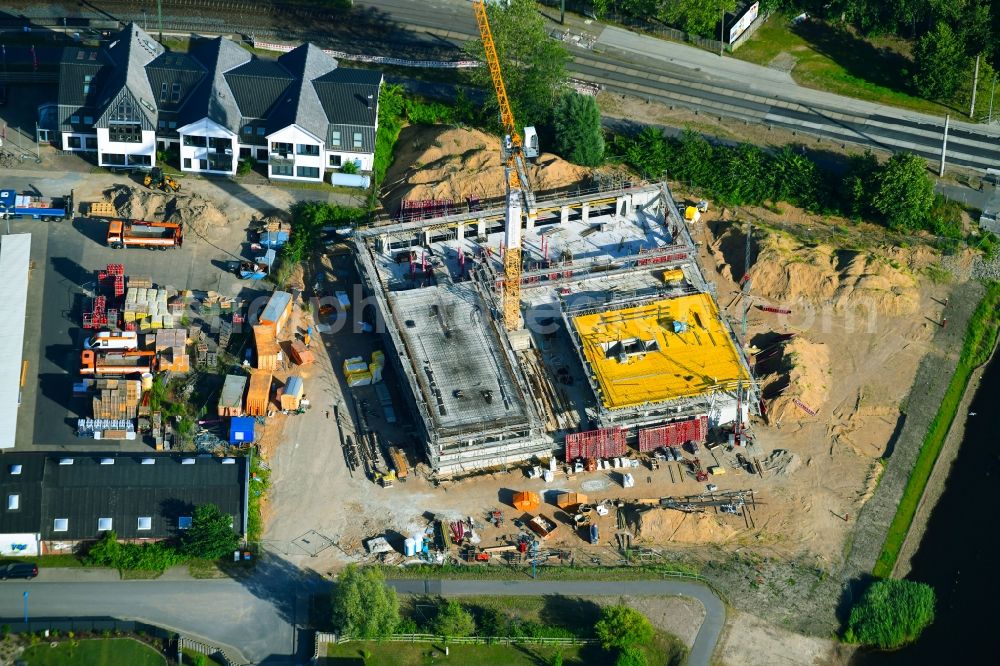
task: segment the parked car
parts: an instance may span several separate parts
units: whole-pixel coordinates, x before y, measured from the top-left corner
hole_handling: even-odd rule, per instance
[[[0,580],[21,578],[26,579],[31,579],[37,577],[38,573],[38,568],[36,563],[25,563],[17,562],[15,563],[9,563],[0,565]]]

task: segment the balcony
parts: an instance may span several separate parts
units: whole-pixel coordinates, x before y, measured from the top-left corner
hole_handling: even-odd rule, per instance
[[[209,170],[218,171],[231,172],[233,169],[233,156],[231,155],[217,154],[209,154],[207,159],[209,167]]]
[[[281,153],[271,152],[269,155],[269,163],[278,166],[290,166],[294,164],[294,159],[291,153]]]

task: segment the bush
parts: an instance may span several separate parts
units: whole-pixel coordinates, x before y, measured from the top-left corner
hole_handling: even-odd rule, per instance
[[[237,175],[243,176],[248,174],[252,171],[256,164],[256,161],[251,157],[239,160],[236,171]]]
[[[356,163],[353,160],[342,163],[340,170],[343,174],[357,174],[359,169]]]
[[[449,600],[444,602],[439,606],[433,625],[433,632],[439,635],[449,637],[465,637],[474,634],[476,630],[475,622],[471,614],[457,602]]]
[[[352,564],[345,568],[338,578],[331,600],[333,624],[341,633],[352,638],[367,639],[382,637],[392,632],[400,623],[398,601],[395,590],[385,585],[385,579],[380,570],[375,568],[361,568]]]
[[[633,646],[631,647],[625,647],[621,649],[615,663],[616,666],[647,666],[648,662],[646,657],[642,650]]]
[[[886,579],[874,582],[851,610],[845,637],[847,642],[871,645],[884,649],[892,649],[914,641],[934,619],[935,594],[933,588],[926,584],[908,580]]]
[[[602,612],[602,618],[595,623],[594,631],[605,649],[629,647],[643,645],[650,643],[653,636],[653,628],[649,620],[640,612],[627,606],[619,604],[605,607]]]
[[[204,504],[196,507],[191,526],[184,532],[179,550],[187,556],[215,560],[232,554],[239,544],[239,538],[233,528],[233,517],[229,514],[223,513],[215,504]]]
[[[85,562],[92,565],[112,567],[121,570],[162,571],[183,561],[184,557],[171,547],[162,543],[128,544],[119,543],[115,531],[107,531],[99,541],[91,546],[85,558]]]
[[[309,257],[315,248],[323,226],[328,225],[353,225],[365,218],[363,209],[353,208],[313,201],[297,203],[292,208],[293,225],[289,240],[282,249],[282,263],[295,264]]]

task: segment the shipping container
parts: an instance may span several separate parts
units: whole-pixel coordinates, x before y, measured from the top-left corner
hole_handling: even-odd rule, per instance
[[[259,371],[253,373],[250,377],[245,410],[246,414],[252,416],[266,416],[270,405],[270,391],[272,380],[272,374],[267,371]]]
[[[296,410],[300,408],[302,397],[303,397],[304,389],[302,378],[296,376],[289,378],[282,390],[280,398],[280,405],[283,410]]]
[[[247,385],[247,377],[239,375],[227,375],[224,382],[218,405],[218,415],[221,417],[237,417],[244,415],[243,403],[244,395]]]
[[[280,347],[275,339],[273,329],[267,325],[260,324],[253,326],[254,343],[256,354],[256,368],[263,370],[276,370],[278,366],[280,351]]]
[[[284,326],[291,314],[292,306],[292,297],[290,293],[282,291],[276,291],[272,293],[259,318],[259,324],[272,327],[276,339],[281,336]]]

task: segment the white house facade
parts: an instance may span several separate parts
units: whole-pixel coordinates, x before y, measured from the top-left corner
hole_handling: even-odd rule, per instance
[[[97,164],[110,168],[141,169],[157,166],[157,151],[168,151],[171,165],[187,172],[229,176],[236,175],[241,160],[265,164],[269,179],[321,182],[326,174],[352,162],[361,172],[373,169],[381,72],[340,68],[337,61],[313,45],[305,44],[273,60],[264,60],[223,38],[197,40],[188,53],[172,53],[133,23],[116,35],[101,49],[66,47],[60,65],[59,95],[50,135],[61,150],[96,153]]]

